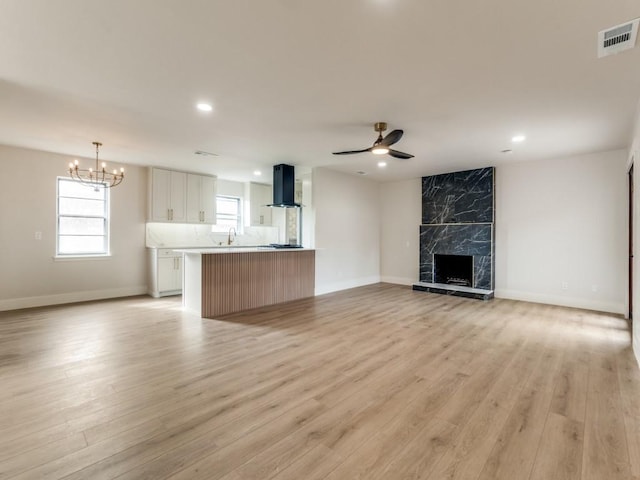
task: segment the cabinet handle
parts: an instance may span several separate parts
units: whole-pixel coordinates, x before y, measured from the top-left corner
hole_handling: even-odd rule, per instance
[[[174,217],[173,213],[173,209],[170,209],[171,213],[171,217],[170,220],[173,220],[173,215]]]

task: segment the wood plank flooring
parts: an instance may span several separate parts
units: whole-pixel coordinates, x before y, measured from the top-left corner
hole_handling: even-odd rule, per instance
[[[142,297],[0,313],[0,479],[136,479],[309,480],[313,479],[534,480],[640,480],[640,372],[631,351],[627,321],[614,315],[497,299],[487,302],[412,291],[408,287],[378,284],[210,320],[198,318],[181,311],[179,298],[157,299]]]

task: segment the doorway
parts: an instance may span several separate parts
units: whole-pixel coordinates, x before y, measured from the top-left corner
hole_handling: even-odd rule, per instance
[[[628,276],[629,280],[628,285],[628,317],[631,321],[633,313],[633,245],[634,205],[634,178],[633,176],[634,166],[633,161],[628,172],[628,226]]]

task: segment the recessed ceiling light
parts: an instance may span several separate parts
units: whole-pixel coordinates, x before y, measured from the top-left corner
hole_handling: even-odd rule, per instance
[[[517,135],[512,137],[512,142],[517,143],[522,142],[527,138],[523,135]]]
[[[256,170],[252,173],[256,176],[261,176],[262,174],[262,172],[258,170]]]
[[[204,112],[211,112],[213,108],[211,104],[205,103],[198,103],[196,106],[197,109]]]
[[[383,168],[387,166],[387,163],[383,161],[377,163],[378,167]]]

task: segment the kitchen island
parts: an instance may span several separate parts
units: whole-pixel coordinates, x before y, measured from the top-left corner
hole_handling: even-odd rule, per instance
[[[313,296],[315,287],[315,250],[303,248],[281,249],[265,247],[232,247],[224,248],[182,249],[176,251],[184,254],[183,290],[183,306],[188,310],[204,318],[214,318],[218,316]]]

